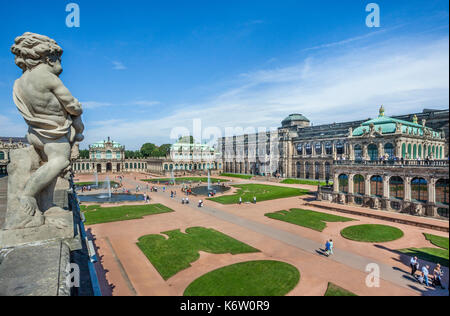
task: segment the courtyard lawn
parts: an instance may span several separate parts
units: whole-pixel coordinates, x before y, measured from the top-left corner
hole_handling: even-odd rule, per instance
[[[76,182],[78,183],[74,183],[74,185],[79,187],[84,186],[91,186],[95,185],[95,182]],[[110,181],[111,188],[112,186],[113,188],[115,184],[119,185],[119,183],[112,181]],[[99,188],[100,187],[107,182],[99,181],[98,184]]]
[[[287,179],[283,180],[279,183],[286,184],[298,184],[311,185],[316,186],[320,184],[321,186],[325,186],[326,184],[326,182],[321,182],[317,180],[313,180],[295,179]],[[332,182],[329,182],[329,185],[332,185]]]
[[[284,262],[274,261],[251,261],[239,263],[224,267],[208,273],[202,276],[190,284],[184,292],[184,296],[282,296],[288,294],[298,283],[300,279],[300,272],[293,266]]]
[[[323,295],[326,296],[357,296],[357,295],[338,286],[330,282],[329,284],[328,282],[328,287],[326,293]]]
[[[401,238],[404,234],[400,229],[393,227],[384,225],[372,224],[367,224],[363,225],[351,226],[346,228],[341,231],[341,235],[345,238],[351,240],[362,242],[379,243],[393,241]]]
[[[220,176],[227,177],[231,177],[243,179],[249,180],[254,176],[250,175],[237,174],[229,173],[223,173],[219,175],[222,175]]]
[[[85,224],[90,225],[120,221],[130,220],[137,219],[141,219],[145,216],[159,214],[164,213],[173,212],[173,210],[161,204],[148,204],[144,205],[123,206],[115,207],[110,207],[104,208],[100,206],[96,205],[88,206],[81,206],[81,209],[84,213],[86,220]]]
[[[424,233],[425,238],[438,248],[432,248],[428,247],[422,248],[412,248],[402,249],[398,251],[412,257],[416,256],[421,259],[430,262],[435,263],[439,263],[444,266],[449,267],[449,238],[443,237],[438,236]]]
[[[209,178],[205,177],[182,177],[180,178],[175,178],[176,183],[186,183],[191,182],[196,183],[200,182],[207,183]],[[169,178],[156,178],[154,179],[145,179],[141,180],[141,181],[153,183],[157,183],[158,181],[161,183],[171,182],[173,180]],[[218,183],[219,181],[222,183],[228,182],[230,180],[218,179],[216,178],[212,178],[210,179],[212,183]]]
[[[239,189],[235,194],[231,195],[226,195],[214,198],[207,198],[209,200],[223,204],[227,205],[230,204],[235,204],[239,203],[239,197],[242,197],[242,202],[253,202],[253,198],[256,197],[257,202],[265,201],[291,197],[304,195],[309,193],[308,190],[275,186],[258,184],[246,184],[242,185],[232,185]]]
[[[343,217],[309,210],[297,209],[292,209],[289,211],[285,211],[285,210],[273,213],[268,213],[264,215],[273,219],[282,221],[294,224],[300,226],[309,228],[317,231],[322,232],[327,226],[325,222],[344,222],[353,221],[353,219]]]
[[[168,236],[168,239],[161,235],[149,235],[139,238],[137,245],[164,279],[166,280],[183,270],[190,267],[191,263],[199,259],[199,251],[209,252],[215,254],[224,254],[228,253],[235,254],[260,252],[258,250],[213,229],[209,229],[201,227],[186,228],[186,233],[183,233],[179,230],[175,230],[161,233]]]

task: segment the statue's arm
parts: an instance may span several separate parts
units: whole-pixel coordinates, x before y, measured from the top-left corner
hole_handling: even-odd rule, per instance
[[[77,99],[73,97],[69,90],[65,87],[61,79],[56,76],[52,76],[51,81],[50,79],[51,85],[51,90],[56,97],[64,107],[66,111],[70,114],[74,116],[80,116],[83,112],[82,107],[80,103]]]

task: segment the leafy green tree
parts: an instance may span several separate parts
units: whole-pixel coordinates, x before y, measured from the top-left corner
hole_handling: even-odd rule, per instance
[[[170,150],[172,146],[171,144],[164,144],[159,147],[159,155],[160,157],[164,157],[170,153]]]
[[[79,151],[80,157],[80,159],[89,159],[89,150],[88,150],[84,149],[86,150],[81,150]]]
[[[151,143],[147,143],[143,145],[142,146],[140,152],[141,153],[143,157],[154,157],[155,154],[157,154],[157,150],[158,148],[155,144]]]

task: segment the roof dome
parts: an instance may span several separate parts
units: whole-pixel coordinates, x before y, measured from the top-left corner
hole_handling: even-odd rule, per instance
[[[310,120],[303,115],[301,114],[292,114],[287,117],[287,118],[282,121],[282,125],[284,126],[291,125],[292,122],[300,121],[301,122],[310,122]]]

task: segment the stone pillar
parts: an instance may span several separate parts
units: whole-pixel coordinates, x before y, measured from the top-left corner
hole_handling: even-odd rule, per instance
[[[383,198],[385,199],[389,199],[390,197],[390,190],[389,186],[390,176],[383,176]]]
[[[322,148],[321,152],[322,150],[321,157],[325,157],[326,155],[325,148],[325,144],[323,141],[321,144],[321,150]]]
[[[339,176],[338,174],[334,174],[333,183],[333,192],[335,193],[339,193]]]
[[[333,159],[336,160],[337,160],[337,155],[336,144],[334,143],[332,143],[332,151]]]
[[[412,178],[410,177],[405,177],[404,180],[404,201],[409,202],[411,201],[411,184]]]
[[[363,144],[362,151],[363,149],[362,157],[363,155],[363,160],[369,160],[368,149],[368,148],[367,144]]]
[[[378,143],[378,159],[380,156],[384,156],[384,147],[382,143],[380,143],[382,142]]]
[[[370,185],[370,181],[371,175],[365,175],[365,194],[366,196],[370,196],[371,194]]]
[[[352,174],[349,174],[348,177],[348,193],[350,194],[354,194],[354,176],[356,175]]]

